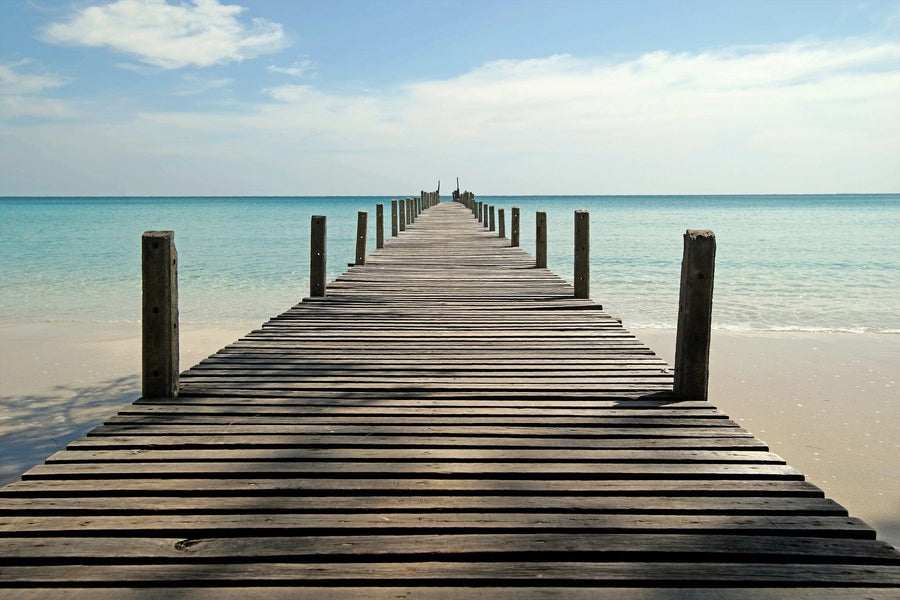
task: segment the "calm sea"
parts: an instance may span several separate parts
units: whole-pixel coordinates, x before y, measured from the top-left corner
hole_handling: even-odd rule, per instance
[[[631,327],[675,327],[683,231],[688,228],[713,229],[718,237],[713,326],[721,329],[879,332],[900,333],[900,194],[892,195],[707,196],[637,197],[579,196],[478,197],[501,208],[522,207],[522,246],[533,254],[534,212],[548,212],[549,268],[572,281],[573,210],[585,209],[591,212],[592,297]],[[260,323],[290,307],[308,293],[309,218],[316,213],[328,216],[328,280],[338,276],[353,259],[356,210],[370,210],[370,249],[374,249],[374,209],[376,202],[390,203],[390,197],[251,197],[243,198],[0,198],[0,321],[138,322],[140,309],[140,234],[147,229],[173,229],[178,250],[181,319],[185,322],[226,323]]]

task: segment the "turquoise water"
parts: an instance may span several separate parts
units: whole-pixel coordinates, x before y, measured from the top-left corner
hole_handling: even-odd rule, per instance
[[[737,330],[900,332],[900,195],[843,195],[839,196],[667,196],[638,197],[574,196],[478,197],[508,211],[513,204],[522,207],[522,246],[533,254],[534,212],[539,209],[548,212],[548,266],[570,282],[572,277],[572,211],[583,208],[591,212],[592,297],[631,327],[671,327],[675,325],[683,231],[688,228],[713,229],[718,237],[713,327]],[[189,323],[260,323],[288,308],[308,293],[309,220],[314,213],[328,216],[328,278],[333,279],[353,260],[356,211],[370,210],[369,250],[374,249],[374,212],[376,201],[390,205],[390,197],[264,198],[0,198],[0,321],[36,321],[138,322],[140,309],[140,234],[149,229],[174,229],[178,249],[181,320]]]

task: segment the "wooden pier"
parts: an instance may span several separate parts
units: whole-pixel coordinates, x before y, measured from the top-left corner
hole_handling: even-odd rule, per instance
[[[461,203],[443,202],[429,208],[327,287],[325,296],[306,300],[182,374],[177,398],[143,398],[0,491],[2,598],[379,598],[897,598],[900,591],[900,554],[824,493],[710,403],[674,397],[671,369],[591,300],[576,297],[572,287],[476,219]]]

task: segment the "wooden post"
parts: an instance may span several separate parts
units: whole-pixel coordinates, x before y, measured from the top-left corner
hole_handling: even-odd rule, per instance
[[[547,236],[546,213],[542,211],[536,211],[536,246],[535,250],[536,258],[536,267],[541,268],[546,268],[547,264]]]
[[[479,223],[483,223],[483,207],[482,209],[483,204],[480,200],[478,203],[477,201],[477,207],[476,212],[478,220]]]
[[[179,387],[179,356],[177,258],[173,231],[145,231],[142,236],[142,395],[146,398],[173,398],[177,396]]]
[[[356,250],[355,265],[365,265],[367,250],[367,211],[358,211],[358,218],[356,242]]]
[[[589,269],[590,253],[589,212],[584,210],[576,210],[574,218],[574,297],[588,299],[590,295],[590,280]]]
[[[505,208],[498,208],[498,237],[505,238]]]
[[[326,281],[326,216],[311,216],[311,223],[310,248],[310,297],[325,297]]]
[[[406,215],[405,202],[402,198],[399,201],[399,231],[405,231],[406,227]]]
[[[489,231],[496,231],[495,212],[495,205],[489,205]]]
[[[398,202],[396,199],[392,199],[391,204],[391,211],[392,223],[391,227],[392,233],[392,237],[398,237]]]
[[[384,203],[376,203],[376,248],[384,248],[384,234],[383,213]]]
[[[512,207],[511,222],[511,241],[510,245],[513,247],[519,247],[520,219],[520,208],[516,206]]]
[[[676,339],[674,374],[674,393],[681,398],[706,401],[708,394],[709,357],[711,330],[712,300],[716,243],[714,232],[705,230],[687,230],[684,236],[684,246]]]

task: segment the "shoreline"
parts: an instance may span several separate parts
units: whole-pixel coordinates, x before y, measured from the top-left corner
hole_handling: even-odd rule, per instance
[[[746,332],[714,329],[710,361],[710,402],[760,439],[837,502],[878,530],[878,538],[900,547],[900,471],[896,457],[900,448],[900,334],[780,331]],[[136,323],[24,322],[0,322],[0,486],[17,480],[19,476],[140,397],[140,325]],[[181,323],[181,370],[187,369],[252,330],[260,324]],[[670,364],[673,360],[675,329],[634,328],[628,330]]]

